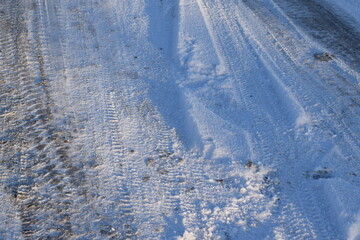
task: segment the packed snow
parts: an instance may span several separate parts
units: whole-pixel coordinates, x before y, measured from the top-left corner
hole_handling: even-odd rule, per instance
[[[0,187],[0,239],[172,239],[177,240],[214,239],[360,239],[360,27],[360,4],[354,0],[128,0],[0,0],[0,138],[1,144]]]

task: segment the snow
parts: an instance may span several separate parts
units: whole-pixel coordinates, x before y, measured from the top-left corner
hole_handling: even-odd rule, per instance
[[[360,18],[359,14],[360,10],[360,2],[356,0],[325,0],[333,9],[337,9],[338,10],[343,11],[346,13],[346,17],[356,21],[356,24],[360,24]]]
[[[360,210],[360,208],[358,204],[358,200],[360,196],[360,190],[352,185],[340,179],[330,179],[324,183],[324,190],[330,205],[330,211],[332,215],[333,219],[336,219],[338,228],[342,230],[343,234],[342,238],[356,239],[358,233],[355,229],[357,223],[358,217],[358,213]]]
[[[348,235],[348,239],[351,240],[355,240],[360,238],[360,214],[358,214],[354,221],[349,228]]]
[[[4,0],[0,10],[0,75],[2,82],[0,90],[1,153],[0,178],[0,238],[11,239],[63,238],[68,239],[173,239],[182,240],[207,239],[360,239],[360,146],[358,137],[360,132],[359,73],[356,53],[360,39],[358,26],[349,22],[345,29],[340,29],[349,15],[358,22],[358,3],[354,1],[261,0],[257,1],[219,0],[50,0],[18,1]],[[328,35],[311,23],[322,14],[325,20],[319,23]],[[315,55],[326,52],[335,57],[320,61]],[[334,33],[334,29],[344,33],[344,39]]]

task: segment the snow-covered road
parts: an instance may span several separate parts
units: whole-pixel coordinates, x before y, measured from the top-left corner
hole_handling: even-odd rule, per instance
[[[312,0],[131,0],[0,0],[0,162],[0,239],[250,239],[360,239],[360,33],[358,13],[360,5],[357,1]]]

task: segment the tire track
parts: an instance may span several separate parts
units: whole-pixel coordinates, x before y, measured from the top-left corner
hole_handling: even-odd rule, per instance
[[[332,238],[337,234],[333,230],[333,226],[329,223],[325,223],[321,217],[321,213],[316,204],[317,202],[310,190],[311,186],[306,184],[305,180],[301,180],[301,176],[294,178],[295,182],[291,180],[292,187],[284,187],[293,193],[281,194],[281,199],[282,211],[285,211],[285,216],[301,215],[300,221],[294,222],[291,217],[283,223],[287,226],[283,228],[285,233],[291,237],[294,232],[298,233],[292,237],[308,237],[325,239]],[[283,51],[290,55],[289,57],[296,58],[292,61],[297,62],[298,56],[295,54],[291,55],[287,50],[296,49],[300,48],[302,46],[302,42],[296,42],[296,38],[292,38],[286,35],[286,31],[280,29],[281,23],[274,23],[269,18],[271,15],[267,12],[256,2],[246,2],[254,12],[260,19],[264,18],[263,22],[271,32],[273,36],[281,37],[275,42],[282,44],[286,42],[283,46],[287,47],[284,49],[280,49],[279,53]],[[291,171],[293,176],[300,175],[298,174],[305,170],[299,170],[304,168],[306,169],[306,165],[296,160],[296,156],[302,156],[295,147],[289,149],[288,153],[292,153],[295,158],[291,157],[287,164],[291,163],[292,168],[288,169]],[[307,106],[311,106],[315,99],[304,94],[304,96],[296,96],[301,98],[301,104]],[[300,142],[299,137],[289,135],[288,140],[283,143],[294,141]],[[301,200],[297,207],[297,209],[291,206],[299,200]],[[303,214],[307,213],[311,213],[311,218]],[[296,212],[290,213],[289,209],[295,210]],[[298,231],[306,227],[307,231]],[[298,196],[294,198],[287,196]],[[260,46],[262,44],[260,40],[259,42]],[[283,62],[287,62],[286,60],[282,60]],[[276,64],[274,69],[277,69]],[[268,51],[269,46],[266,47]]]
[[[19,210],[22,223],[22,233],[25,238],[31,238],[37,235],[40,231],[37,227],[39,226],[38,211],[43,208],[40,193],[34,189],[40,187],[40,182],[43,181],[55,186],[57,179],[50,177],[43,172],[43,167],[52,166],[48,157],[49,151],[49,145],[57,145],[59,149],[61,144],[55,144],[54,142],[59,136],[55,129],[50,126],[52,116],[50,108],[49,95],[47,88],[47,80],[44,72],[42,59],[41,55],[35,54],[33,59],[29,58],[29,46],[26,41],[26,28],[23,22],[23,5],[17,1],[8,1],[1,6],[6,9],[2,11],[8,13],[8,20],[2,28],[7,30],[9,42],[2,47],[8,60],[4,67],[11,72],[7,79],[8,84],[12,84],[17,90],[12,92],[12,97],[18,100],[15,102],[8,102],[13,111],[11,113],[14,117],[6,127],[8,133],[15,131],[17,132],[16,136],[12,136],[12,145],[6,147],[8,168],[16,177],[10,184],[11,193]],[[65,218],[59,218],[59,226],[64,228],[63,234],[69,230],[68,223]],[[33,72],[27,62],[37,64],[38,73]]]
[[[132,215],[135,220],[133,224],[137,229],[135,237],[144,239],[164,237],[171,232],[167,227],[173,227],[168,225],[165,219],[170,219],[175,209],[179,208],[179,204],[175,197],[178,190],[176,184],[178,182],[179,174],[176,166],[181,159],[171,149],[171,142],[172,134],[167,132],[159,122],[153,108],[149,102],[141,97],[141,92],[134,95],[132,84],[126,87],[128,79],[124,79],[122,86],[124,92],[115,94],[119,97],[113,99],[111,103],[116,111],[113,120],[119,132],[115,134],[120,142],[121,165],[126,180],[125,184],[129,192],[129,203],[132,207]]]
[[[119,220],[120,226],[119,232],[122,234],[122,238],[127,239],[136,239],[136,226],[134,225],[134,221],[135,217],[133,212],[132,201],[130,193],[128,189],[127,179],[124,173],[124,168],[128,167],[129,162],[124,162],[125,151],[126,151],[125,147],[121,141],[121,133],[119,130],[119,125],[118,112],[113,100],[113,96],[111,93],[107,98],[105,111],[106,121],[108,124],[107,128],[110,132],[109,140],[110,144],[110,156],[107,156],[111,162],[109,165],[113,166],[113,170],[111,174],[113,176],[113,180],[118,179],[115,184],[115,189],[110,190],[113,191],[112,195],[119,199],[120,203],[116,212],[119,212],[121,216]],[[127,150],[131,152],[133,151]]]
[[[71,150],[73,141],[76,134],[72,126],[64,126],[58,123],[63,119],[53,113],[53,102],[50,91],[50,81],[47,73],[52,69],[47,63],[49,52],[47,48],[47,34],[48,18],[43,1],[33,1],[26,4],[19,1],[4,1],[3,12],[8,14],[7,22],[1,22],[3,31],[7,31],[5,42],[1,41],[1,49],[7,59],[3,63],[6,75],[4,78],[6,82],[5,87],[11,88],[11,100],[8,95],[0,97],[5,98],[9,111],[1,115],[5,123],[5,138],[11,139],[11,144],[5,144],[6,157],[3,162],[7,167],[12,176],[8,181],[8,188],[18,210],[22,224],[22,234],[26,239],[46,238],[68,239],[74,235],[71,218],[77,214],[73,203],[85,201],[87,193],[83,163],[74,156]],[[25,6],[31,8],[30,15],[24,15]],[[31,19],[25,25],[24,19]]]
[[[343,129],[351,140],[347,144],[351,145],[356,152],[359,152],[360,143],[354,133],[360,126],[354,118],[358,120],[360,107],[357,97],[359,96],[359,88],[357,84],[359,77],[355,63],[360,62],[355,60],[352,52],[357,52],[358,45],[353,43],[358,37],[358,33],[353,29],[348,29],[352,27],[347,26],[339,30],[339,28],[347,23],[334,13],[324,7],[320,7],[316,1],[301,1],[285,4],[280,1],[274,1],[288,17],[288,19],[293,21],[307,34],[311,36],[318,33],[323,36],[326,31],[326,37],[315,38],[315,40],[338,56],[340,53],[340,58],[346,63],[353,62],[348,65],[354,67],[355,71],[350,71],[347,67],[340,63],[336,66],[312,60],[304,61],[304,55],[298,52],[294,53],[289,52],[288,55],[293,61],[296,67],[307,76],[307,84],[322,89],[328,93],[315,97],[322,99],[326,102],[327,112],[335,112],[337,125],[342,125]],[[287,45],[291,41],[291,37],[286,38],[275,34],[273,36],[278,40],[283,49],[289,49]],[[306,20],[295,20],[294,17],[301,14],[310,18]],[[297,41],[296,49],[307,49],[308,47]],[[274,20],[267,19],[262,22],[268,21],[268,25],[270,29],[274,29],[275,24],[269,24]],[[317,26],[309,25],[309,21],[319,23]],[[344,104],[333,105],[334,101],[344,102]],[[319,17],[324,15],[325,20],[317,21]],[[305,4],[306,7],[300,9],[300,4]],[[348,40],[342,41],[340,35]],[[319,78],[312,77],[315,73]],[[340,50],[346,47],[346,51]],[[343,43],[338,45],[339,40]],[[306,68],[302,67],[305,62]],[[284,30],[277,31],[284,33]],[[307,22],[307,24],[302,22],[303,21]]]
[[[94,8],[93,4],[85,1],[54,3],[59,24],[57,31],[63,36],[60,42],[62,51],[58,60],[63,67],[63,74],[66,80],[66,86],[59,86],[69,93],[70,101],[69,112],[74,115],[75,123],[81,136],[77,141],[81,148],[80,157],[85,158],[89,166],[86,171],[87,183],[86,188],[88,192],[83,203],[78,206],[83,210],[72,217],[77,227],[74,227],[80,236],[87,238],[104,239],[134,239],[135,233],[129,193],[127,189],[125,178],[122,173],[122,145],[119,139],[117,125],[116,110],[101,82],[107,75],[102,70],[98,61],[98,53],[90,46],[98,46],[98,29],[94,28],[88,18]],[[76,41],[72,36],[77,36]],[[93,59],[90,63],[87,59]]]
[[[209,107],[216,115],[221,116],[235,126],[241,126],[253,133],[253,138],[257,154],[256,159],[250,159],[258,164],[270,162],[272,158],[271,146],[269,146],[271,134],[264,130],[265,121],[269,121],[276,128],[275,122],[280,118],[274,118],[259,108],[254,102],[248,99],[254,93],[250,90],[252,86],[246,76],[247,71],[252,71],[251,67],[254,60],[252,55],[247,56],[249,50],[245,50],[248,46],[247,38],[236,20],[235,15],[231,13],[232,6],[227,6],[227,3],[222,3],[215,1],[197,1],[202,13],[218,53],[220,60],[230,72],[231,83],[232,89],[237,89],[230,94],[235,101],[229,109],[226,115],[226,110],[219,111],[209,105]],[[262,206],[266,206],[266,200],[269,205],[274,204],[272,197],[264,195],[264,197],[259,203],[245,203],[246,196],[238,198],[245,200],[243,205],[240,205],[238,211],[249,211],[249,217],[241,220],[247,224],[240,228],[245,231],[238,230],[237,234],[244,234],[244,237],[248,237],[255,236],[256,229],[255,225],[264,223],[257,222],[256,214],[260,214],[261,210],[258,212],[247,209],[255,209],[261,205],[261,201],[265,201]],[[267,188],[265,183],[261,179],[261,174],[259,174],[259,179],[248,179],[253,185],[248,187],[261,187]],[[240,168],[246,164],[246,159],[239,159]],[[239,118],[231,117],[235,108],[238,113],[236,116],[240,116]],[[251,116],[251,120],[247,121],[242,115]],[[226,193],[222,194],[227,196],[233,194],[232,191],[227,192],[224,188]],[[223,232],[218,234],[225,234],[228,238],[230,233]],[[250,59],[243,60],[240,56],[249,57]],[[275,111],[280,117],[281,112]],[[233,181],[230,177],[229,182]],[[236,46],[231,48],[228,46]],[[214,168],[217,168],[215,163]],[[228,180],[224,179],[225,183]]]
[[[290,35],[291,31],[287,29],[284,29],[284,24],[275,19],[269,11],[257,1],[249,2],[246,1],[246,4],[267,27],[267,29],[275,40],[274,46],[266,45],[268,44],[257,40],[260,44],[263,44],[264,52],[270,51],[268,49],[275,48],[279,52],[285,52],[284,60],[277,59],[277,62],[284,62],[289,63],[299,72],[301,72],[301,80],[308,79],[310,80],[306,83],[316,84],[314,80],[313,81],[314,72],[303,67],[304,55],[308,47],[305,42],[300,40],[296,37]],[[317,206],[316,208],[317,198],[311,194],[313,187],[313,183],[307,182],[300,177],[295,185],[300,187],[291,187],[295,192],[292,194],[297,196],[297,199],[301,199],[301,205],[304,212],[311,213],[310,221],[312,221],[313,229],[309,232],[313,232],[317,238],[326,239],[330,239],[335,238],[339,234],[331,223],[324,223],[321,211]],[[303,106],[308,106],[306,110],[311,111],[315,103],[324,97],[333,95],[333,92],[329,91],[328,95],[320,91],[316,92],[323,94],[320,96],[314,96],[314,91],[308,93],[307,89],[317,89],[320,87],[308,87],[304,88],[304,81],[294,81],[285,83],[292,87],[292,89],[296,89],[297,97]],[[295,161],[293,175],[306,170],[306,165],[301,162]],[[346,132],[347,126],[339,126],[336,123],[328,126],[330,128],[337,127],[339,132]],[[282,64],[282,68],[286,69],[282,71],[290,71],[292,76],[298,75],[292,70],[288,69]],[[331,106],[330,101],[324,100],[326,108]],[[318,134],[318,138],[325,137],[324,132]],[[348,142],[351,147],[355,147],[352,141]],[[320,80],[324,77],[319,70]],[[262,37],[260,36],[256,37],[254,33],[255,39]],[[278,68],[274,61],[275,69]],[[309,139],[303,139],[306,143]],[[280,67],[277,71],[281,72]],[[315,113],[320,110],[314,110]],[[313,129],[314,132],[319,130]],[[307,165],[312,164],[310,161]],[[330,67],[329,71],[333,71]],[[296,137],[299,142],[299,137]],[[306,64],[308,67],[310,64]],[[295,191],[295,189],[300,191]]]
[[[290,1],[274,0],[288,16],[293,21],[299,25],[303,30],[313,38],[320,42],[334,53],[356,71],[360,68],[360,60],[359,56],[360,46],[360,32],[352,27],[350,23],[342,16],[340,16],[330,8],[319,1],[315,0],[294,0]]]
[[[287,30],[274,15],[280,16],[283,14],[276,12],[271,12],[258,2],[246,3],[262,22],[266,25],[268,30],[275,41],[276,45],[267,45],[264,43],[263,49],[269,49],[273,48],[280,52],[285,53],[283,62],[289,63],[286,71],[301,74],[302,81],[289,81],[285,79],[287,84],[291,89],[295,89],[297,93],[297,97],[303,106],[307,106],[308,111],[318,118],[314,126],[322,128],[329,132],[343,133],[346,144],[342,144],[338,140],[337,143],[343,145],[346,149],[351,148],[353,154],[359,153],[359,142],[354,134],[359,127],[355,119],[359,119],[359,107],[357,104],[356,98],[359,94],[358,88],[356,82],[359,76],[354,72],[348,70],[345,66],[340,63],[336,64],[321,63],[308,57],[312,54],[306,38],[301,36],[301,32],[297,33],[296,26],[289,26],[299,37],[296,37],[290,34],[291,31]],[[274,62],[275,67],[280,75],[282,70],[276,66],[278,63]],[[319,112],[328,113],[328,116],[319,116]],[[318,91],[310,91],[307,89],[321,89]],[[343,104],[338,104],[334,105],[333,102],[342,102]]]
[[[292,128],[289,124],[290,122],[286,119],[282,108],[276,108],[275,106],[271,108],[271,115],[267,114],[265,118],[260,116],[265,115],[261,110],[261,103],[252,98],[252,102],[247,100],[248,109],[251,109],[254,120],[252,129],[255,131],[256,147],[261,162],[274,162],[281,165],[280,159],[285,158],[282,156],[292,156],[298,154],[295,148],[290,146],[288,143],[294,141],[292,136],[280,136],[275,133],[285,132]],[[290,206],[293,200],[288,198],[282,193],[278,193],[281,200],[279,203],[282,207],[276,210],[282,214],[284,213],[282,209],[287,209],[284,216],[299,216],[289,221],[283,221],[287,226],[283,228],[288,230],[288,236],[309,237],[315,237],[314,227],[312,222],[307,221],[306,216],[301,215],[301,208],[297,207],[283,208],[283,206]],[[223,8],[226,12],[222,16],[216,18],[216,13],[209,14],[209,16],[214,16],[215,19],[226,19],[226,24],[229,28],[229,33],[237,33],[231,38],[238,39],[243,39],[244,43],[235,43],[234,46],[240,46],[239,49],[245,44],[253,45],[247,42],[250,37],[245,36],[250,33],[246,31],[239,37],[239,33],[243,32],[243,28],[247,29],[247,25],[244,22],[245,13],[243,9],[241,10],[242,16],[238,15],[239,9],[235,7],[229,2],[223,3],[218,6],[211,6],[210,1],[208,9],[216,9],[220,14]],[[246,82],[242,85],[244,89],[242,94],[246,96],[251,94],[255,95],[257,90],[253,89],[253,86],[248,82]],[[273,131],[265,130],[268,123],[270,124],[275,128]],[[232,71],[233,75],[237,76],[241,76],[242,73],[238,71]],[[255,51],[260,57],[261,61],[263,61],[256,46],[252,46]],[[216,28],[216,20],[213,20],[214,28],[223,29],[221,24]],[[268,144],[275,142],[277,147],[276,149]],[[225,48],[225,56],[231,56],[231,52],[226,52]],[[269,96],[269,102],[277,103]],[[242,61],[233,61],[237,57],[233,57],[231,61],[237,63]],[[226,36],[222,37],[221,36],[217,39],[226,39]],[[241,54],[246,57],[245,50]],[[274,141],[274,135],[277,136]]]
[[[121,167],[126,180],[125,186],[128,190],[134,218],[134,225],[136,230],[135,237],[142,239],[170,238],[174,236],[180,235],[182,220],[178,213],[180,208],[177,196],[181,187],[179,181],[181,177],[180,167],[183,160],[182,151],[173,145],[180,145],[173,129],[169,129],[150,98],[147,83],[143,78],[153,78],[153,74],[158,78],[169,77],[162,75],[167,72],[160,64],[149,61],[145,62],[144,56],[155,56],[160,59],[158,55],[146,41],[142,42],[145,50],[140,51],[131,47],[132,43],[118,43],[110,41],[113,49],[119,49],[119,59],[123,59],[120,64],[114,59],[108,59],[104,72],[116,74],[114,75],[105,74],[103,77],[112,81],[103,81],[102,87],[107,94],[108,104],[104,109],[113,106],[113,110],[117,112],[115,123],[119,132],[116,135],[122,150]],[[144,17],[130,9],[139,9],[138,2],[127,1],[121,4],[115,14],[116,19],[111,15],[105,15],[106,22],[116,22],[121,26],[134,26],[125,32],[125,28],[116,29],[111,36],[111,40],[120,38],[131,39],[138,33],[133,33],[132,28],[137,29],[142,23],[137,24],[135,19]],[[153,73],[145,68],[148,64],[152,67],[158,67],[161,73]],[[99,36],[106,33],[108,29],[101,29]],[[113,124],[106,121],[105,124]]]
[[[124,29],[119,29],[108,24],[116,22],[122,26],[135,21],[126,12],[117,19],[112,15],[107,13],[101,6],[97,6],[97,12],[91,12],[94,6],[83,1],[62,4],[59,18],[64,20],[62,27],[66,32],[62,34],[68,37],[62,43],[65,50],[63,54],[68,62],[67,71],[69,82],[74,81],[72,88],[77,87],[72,93],[77,102],[86,102],[88,113],[83,117],[88,119],[89,123],[84,126],[84,131],[88,136],[88,141],[93,141],[94,145],[89,148],[95,148],[98,161],[96,180],[97,192],[103,200],[99,201],[98,212],[103,212],[105,217],[111,220],[111,226],[120,238],[155,238],[169,234],[164,232],[166,224],[164,218],[170,214],[174,207],[174,198],[160,199],[174,191],[172,185],[167,182],[168,178],[173,179],[172,169],[155,169],[154,173],[162,176],[164,182],[153,181],[157,177],[145,175],[150,171],[145,162],[147,157],[145,153],[152,152],[157,157],[157,148],[163,149],[173,144],[169,140],[174,134],[163,127],[158,118],[153,107],[147,97],[142,98],[141,94],[148,95],[143,90],[144,83],[139,79],[138,68],[133,62],[128,63],[126,59],[133,59],[132,54],[139,56],[138,53],[128,53],[123,45],[119,46],[116,40],[124,33]],[[119,49],[120,59],[124,59],[124,65],[103,55],[109,49]],[[80,41],[75,41],[70,37],[78,31],[76,27],[80,27],[80,34],[76,35]],[[81,57],[74,53],[77,48],[82,48]],[[98,16],[96,24],[91,21],[94,15]],[[97,46],[102,51],[94,51],[93,46]],[[106,46],[102,40],[105,35],[107,39]],[[163,203],[160,209],[157,200]],[[128,9],[126,3],[122,9]],[[89,98],[89,92],[95,95]],[[86,59],[92,59],[90,64]],[[171,184],[176,181],[170,180]]]

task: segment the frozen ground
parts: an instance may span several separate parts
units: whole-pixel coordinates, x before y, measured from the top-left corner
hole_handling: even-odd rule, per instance
[[[359,3],[353,0],[126,0],[0,0],[0,139],[1,143],[0,186],[0,239],[172,239],[176,240],[209,239],[360,239],[360,50]]]

